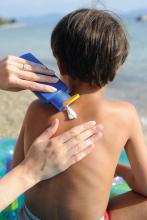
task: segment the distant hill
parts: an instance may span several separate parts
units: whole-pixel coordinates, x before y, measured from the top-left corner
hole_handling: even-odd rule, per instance
[[[131,11],[127,13],[122,14],[121,16],[125,18],[132,19],[137,19],[138,17],[147,15],[147,8],[145,9],[139,9]]]
[[[64,14],[55,13],[51,13],[51,14],[42,15],[38,16],[30,16],[28,17],[18,18],[18,21],[21,23],[23,23],[35,25],[52,24],[54,24],[58,22],[64,15]],[[137,10],[131,11],[126,13],[120,14],[120,18],[121,17],[125,19],[133,19],[133,20],[140,16],[142,16],[147,15],[147,9],[139,9]]]
[[[16,23],[16,19],[12,18],[14,19],[6,19],[2,17],[0,17],[0,25],[12,24]]]

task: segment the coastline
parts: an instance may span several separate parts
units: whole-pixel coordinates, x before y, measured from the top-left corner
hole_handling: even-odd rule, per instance
[[[0,30],[7,29],[12,29],[19,28],[23,28],[28,27],[28,24],[22,23],[15,23],[13,24],[8,24],[0,25]]]

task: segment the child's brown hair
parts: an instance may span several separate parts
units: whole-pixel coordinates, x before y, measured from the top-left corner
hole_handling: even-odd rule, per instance
[[[61,19],[53,31],[51,39],[51,44],[54,55],[61,61],[65,69],[65,72],[74,79],[79,79],[80,81],[89,83],[91,85],[96,85],[101,87],[113,80],[119,67],[123,64],[128,54],[128,43],[126,31],[118,18],[110,12],[101,10],[91,9],[80,9],[69,14]]]

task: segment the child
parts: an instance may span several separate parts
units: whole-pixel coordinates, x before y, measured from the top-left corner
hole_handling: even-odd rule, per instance
[[[53,119],[58,118],[60,122],[59,130],[56,135],[60,134],[76,125],[90,120],[94,120],[104,125],[104,136],[96,145],[96,149],[82,161],[73,166],[66,171],[52,179],[41,183],[29,190],[25,194],[25,204],[20,213],[20,219],[66,220],[91,220],[108,219],[108,215],[105,211],[107,208],[112,183],[116,168],[122,149],[124,146],[131,164],[132,170],[132,176],[129,181],[131,188],[147,197],[147,150],[145,146],[139,121],[134,107],[130,103],[108,101],[103,97],[106,86],[109,82],[113,80],[118,70],[124,62],[128,53],[128,43],[126,33],[118,18],[106,11],[100,11],[93,9],[82,9],[73,12],[64,17],[57,25],[52,33],[51,44],[54,56],[56,57],[62,80],[69,85],[71,95],[79,93],[81,98],[72,105],[78,117],[74,120],[68,120],[64,112],[58,112],[53,106],[43,104],[38,100],[32,103],[26,115],[22,129],[16,146],[14,158],[14,167],[24,159],[25,155],[28,150],[25,146],[30,146],[34,139],[51,123]],[[54,158],[59,155],[53,155]]]

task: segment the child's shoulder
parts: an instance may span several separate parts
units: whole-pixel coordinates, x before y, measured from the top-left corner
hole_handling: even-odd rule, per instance
[[[135,106],[131,103],[130,102],[120,101],[113,102],[115,101],[111,102],[112,108],[113,108],[117,111],[125,113],[129,115],[130,114],[134,113],[136,110]]]
[[[127,123],[131,123],[130,122],[134,117],[136,117],[137,114],[136,109],[133,104],[132,104],[128,102],[121,102],[115,101],[117,102],[112,101],[108,101],[106,105],[108,105],[108,108],[110,112],[113,112],[111,113],[115,115],[114,116],[122,122],[123,121]]]
[[[35,99],[37,100],[32,101],[29,106],[28,109],[28,111],[32,111],[30,112],[34,111],[32,112],[37,111],[38,112],[40,110],[44,110],[48,108],[49,106],[51,109],[52,110],[56,108],[52,107],[52,105],[48,103],[46,104],[39,100],[40,99]]]
[[[57,110],[50,104],[46,104],[42,103],[38,98],[37,100],[33,101],[29,106],[26,113],[24,123],[26,126],[24,127],[32,127],[32,129],[37,126],[42,127],[43,127],[47,126],[50,122],[49,117],[51,120],[52,116],[53,116],[57,114]]]
[[[25,141],[27,144],[27,146],[30,146],[31,144],[35,139],[37,137],[48,127],[54,118],[53,119],[53,115],[57,113],[56,109],[51,105],[50,104],[46,104],[42,103],[39,99],[34,101],[33,101],[28,108],[28,109],[25,116],[24,123],[23,122],[25,137]],[[25,150],[27,150],[26,147]]]
[[[40,117],[42,115],[51,114],[51,115],[57,113],[57,111],[51,104],[47,104],[43,103],[38,99],[35,100],[30,104],[28,108],[27,113],[28,117],[30,114],[32,118],[32,116],[36,117],[38,116]]]
[[[121,101],[115,101],[117,102],[113,101],[109,101],[109,103],[111,106],[113,108],[117,110],[126,112],[127,113],[131,113],[135,111],[135,108],[133,104],[129,102]]]
[[[121,119],[125,119],[132,118],[135,114],[136,116],[136,109],[133,104],[132,104],[128,102],[109,101],[108,100],[106,101],[105,99],[104,104],[104,109],[106,110],[107,114],[108,112],[113,115],[113,113],[116,117],[120,117]],[[33,101],[28,108],[27,112],[28,118],[30,115],[32,119],[33,116],[37,118],[37,117],[44,116],[48,115],[48,118],[50,115],[50,117],[59,113],[58,112],[51,104],[46,104],[42,103],[38,98],[37,100]]]
[[[53,120],[57,118],[62,122],[64,122],[66,117],[67,117],[65,112],[59,112],[54,106],[49,103],[46,104],[41,102],[38,98],[37,100],[33,101],[29,106],[26,114],[25,119],[26,124],[30,124],[29,125],[35,122],[36,124],[38,123],[40,127],[44,125],[49,125]]]

